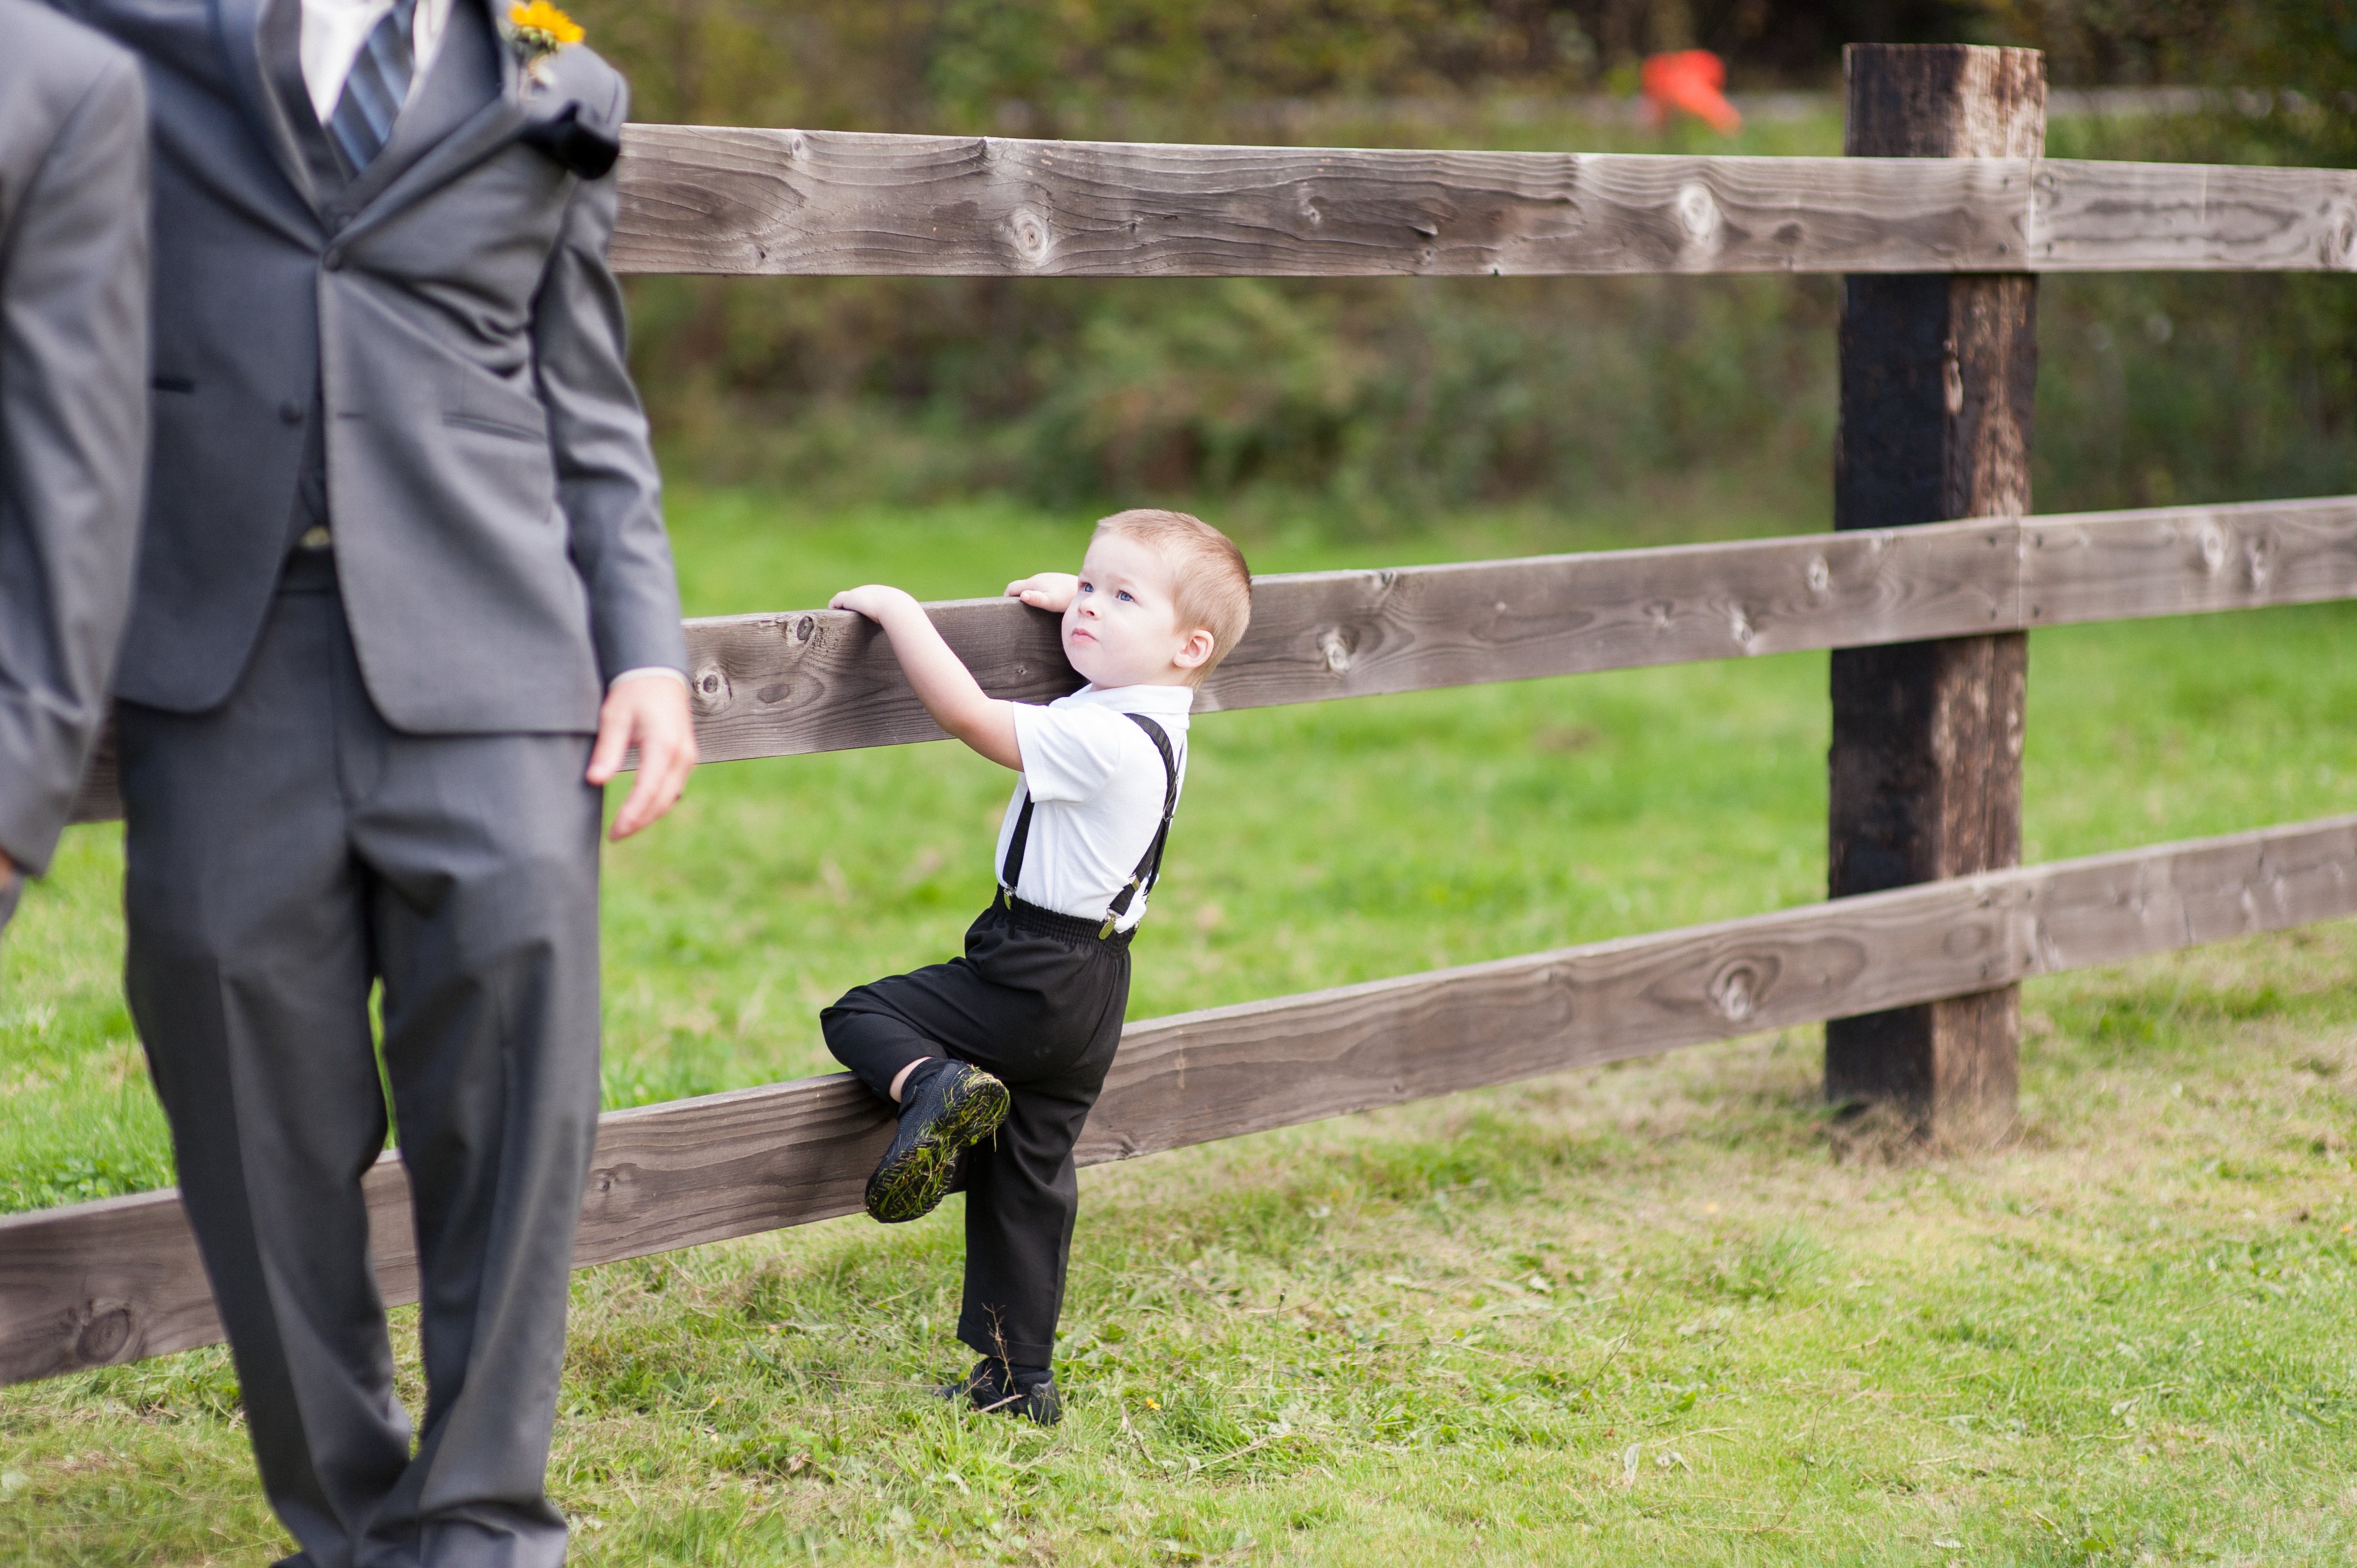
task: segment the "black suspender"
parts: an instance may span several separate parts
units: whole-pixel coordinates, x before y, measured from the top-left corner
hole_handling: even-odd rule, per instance
[[[1142,728],[1155,746],[1166,768],[1166,796],[1160,821],[1151,844],[1126,884],[1118,891],[1099,933],[1100,940],[1109,937],[1140,889],[1149,893],[1157,882],[1178,795],[1178,779],[1172,746],[1161,726],[1146,715],[1133,713],[1126,715]]]
[[[1108,910],[1098,938],[1108,938],[1140,890],[1149,893],[1157,882],[1178,792],[1178,782],[1173,748],[1166,733],[1157,722],[1142,714],[1129,713],[1125,715],[1135,723],[1154,744],[1166,769],[1166,797],[1159,824],[1147,851],[1129,880],[1120,888]],[[1006,898],[1014,900],[1024,860],[1035,804],[1027,789],[1020,813],[1001,869],[1000,883]]]

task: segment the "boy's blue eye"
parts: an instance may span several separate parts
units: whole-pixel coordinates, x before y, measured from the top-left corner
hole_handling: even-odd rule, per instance
[[[1121,590],[1116,592],[1116,597],[1123,600],[1128,600],[1135,602],[1132,596],[1125,590]]]

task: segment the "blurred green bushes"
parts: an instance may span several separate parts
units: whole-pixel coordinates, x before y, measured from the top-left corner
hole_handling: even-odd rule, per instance
[[[1743,463],[1813,484],[1829,459],[1835,291],[1833,279],[1368,280],[1340,284],[1228,279],[1123,283],[856,281],[641,288],[651,392],[673,399],[663,421],[673,456],[702,475],[852,489],[897,502],[994,489],[1062,506],[1118,497],[1254,496],[1315,501],[1377,522],[1437,508],[1591,494],[1742,455]]]
[[[1771,278],[1077,281],[663,278],[632,284],[638,366],[673,471],[709,482],[756,481],[812,496],[909,503],[994,491],[1063,507],[1159,499],[1220,504],[1225,515],[1313,514],[1380,533],[1438,508],[1591,505],[1716,469],[1807,522],[1824,515],[1831,458],[1838,280]],[[2212,114],[2054,122],[2053,155],[2222,162],[2357,163],[2357,27],[2335,3],[2195,6],[2098,0],[1805,5],[1781,0],[1304,0],[1252,5],[1238,0],[662,0],[628,7],[594,0],[581,7],[595,41],[632,73],[640,119],[1181,140],[1804,153],[1839,151],[1838,112],[1759,123],[1728,144],[1688,125],[1657,136],[1595,111],[1644,48],[1697,41],[1729,54],[1737,88],[1833,87],[1845,38],[1978,38],[2041,44],[2060,81],[2173,81],[2301,90],[2222,97]],[[2357,489],[2356,299],[2347,278],[2180,275],[2045,280],[2035,493],[2047,510]]]

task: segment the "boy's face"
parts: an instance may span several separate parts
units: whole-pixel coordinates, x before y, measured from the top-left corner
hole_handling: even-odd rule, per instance
[[[1209,652],[1210,634],[1177,625],[1174,573],[1158,549],[1122,533],[1104,533],[1092,540],[1081,568],[1077,590],[1062,618],[1063,649],[1072,667],[1099,687],[1151,684],[1181,684]]]

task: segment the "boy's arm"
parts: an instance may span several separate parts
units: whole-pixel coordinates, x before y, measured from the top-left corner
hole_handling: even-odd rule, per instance
[[[930,620],[920,603],[901,589],[871,584],[835,595],[828,607],[856,611],[877,622],[885,630],[905,675],[929,713],[942,728],[988,759],[1018,772],[1024,768],[1017,737],[1013,703],[988,698]]]

